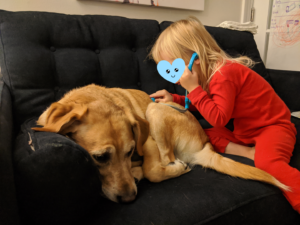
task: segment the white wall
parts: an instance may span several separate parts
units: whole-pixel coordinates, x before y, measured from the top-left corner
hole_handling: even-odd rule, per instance
[[[108,3],[96,1],[59,0],[0,0],[0,9],[11,11],[42,11],[55,12],[69,14],[91,14],[114,15],[131,18],[146,19],[153,19],[160,22],[165,20],[174,21],[184,18],[190,15],[193,15],[200,19],[204,25],[215,26],[226,20],[235,21],[240,21],[241,17],[242,0],[205,0],[205,7],[204,11],[183,10],[177,9],[152,7],[135,5],[112,3]]]
[[[254,23],[258,25],[258,27],[257,34],[253,36],[255,40],[262,59],[265,64],[266,62],[267,50],[268,44],[268,40],[269,36],[267,32],[270,14],[269,10],[273,9],[272,8],[272,0],[254,0],[254,4],[253,6],[255,10]]]

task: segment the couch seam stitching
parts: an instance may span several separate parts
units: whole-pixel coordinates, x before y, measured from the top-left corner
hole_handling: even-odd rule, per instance
[[[5,50],[3,41],[2,30],[2,25],[3,23],[1,19],[0,24],[0,33],[1,43],[3,50],[4,61],[6,72],[7,70],[8,79],[10,88],[13,90],[13,88],[11,84],[11,79],[9,71],[7,67]]]

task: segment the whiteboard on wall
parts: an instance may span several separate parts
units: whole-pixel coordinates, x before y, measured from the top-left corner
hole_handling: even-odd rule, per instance
[[[274,0],[273,3],[269,40],[268,52],[267,53],[266,67],[270,69],[300,71],[300,0],[289,1],[287,0],[280,1]]]

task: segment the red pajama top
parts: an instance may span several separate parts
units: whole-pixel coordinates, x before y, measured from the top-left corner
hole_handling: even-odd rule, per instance
[[[191,100],[190,110],[198,110],[205,119],[214,127],[224,127],[232,117],[234,120],[234,129],[233,133],[237,135],[247,135],[260,128],[271,125],[278,124],[287,127],[291,127],[290,116],[291,118],[290,110],[275,92],[269,83],[265,79],[255,72],[247,67],[237,63],[227,62],[219,71],[215,73],[209,84],[209,94],[199,86],[186,96]],[[174,102],[184,105],[185,96],[180,96],[176,94],[172,94]]]

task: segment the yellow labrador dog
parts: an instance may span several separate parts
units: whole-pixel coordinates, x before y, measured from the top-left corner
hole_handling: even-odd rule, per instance
[[[266,182],[285,190],[289,188],[267,173],[254,167],[248,166],[223,157],[215,152],[200,124],[189,111],[182,113],[166,105],[152,102],[148,95],[142,91],[116,88],[106,88],[92,84],[84,87],[72,90],[57,102],[52,104],[39,118],[37,123],[43,127],[32,128],[37,131],[55,132],[69,137],[88,151],[98,168],[101,175],[102,190],[106,197],[115,202],[129,202],[135,199],[137,192],[135,179],[140,180],[144,177],[153,182],[158,182],[179,176],[190,171],[190,166],[201,165],[232,176]],[[143,162],[131,162],[131,158],[135,151],[143,158]],[[181,105],[169,102],[168,104],[184,109]]]

